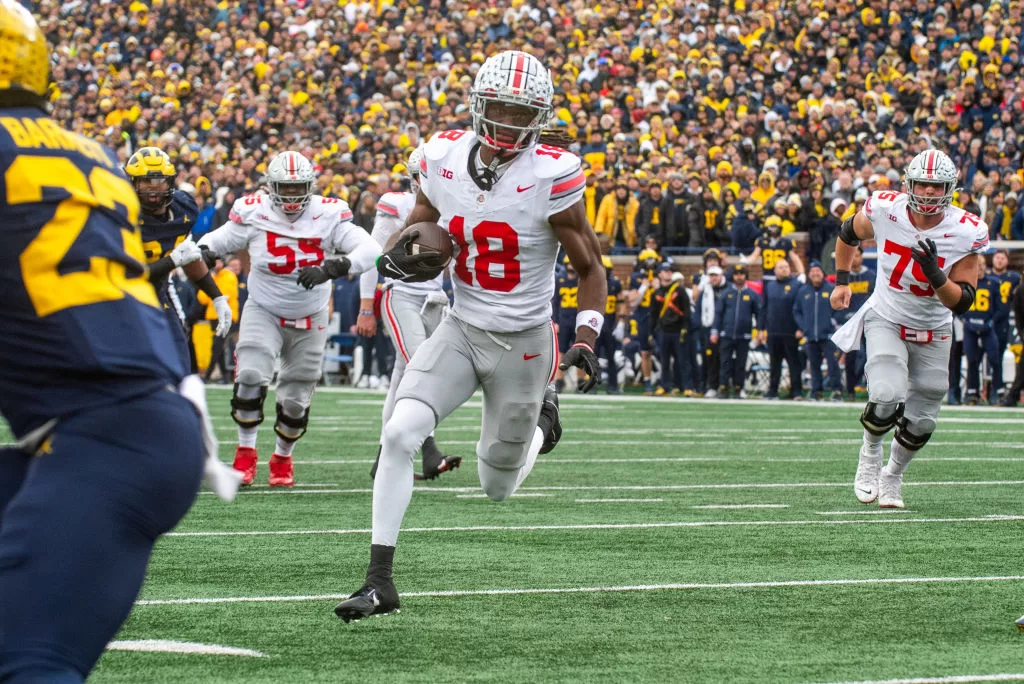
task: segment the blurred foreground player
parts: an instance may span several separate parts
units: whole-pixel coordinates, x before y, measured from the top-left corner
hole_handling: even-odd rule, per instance
[[[540,453],[552,450],[560,437],[557,395],[549,386],[557,360],[557,344],[551,323],[554,266],[560,243],[580,277],[575,343],[562,358],[561,369],[576,365],[589,376],[583,391],[591,390],[601,377],[594,346],[602,327],[607,285],[597,238],[588,223],[583,198],[585,178],[579,157],[562,149],[536,143],[552,112],[553,87],[547,70],[533,55],[506,50],[487,59],[478,72],[469,100],[475,131],[443,131],[425,145],[420,192],[406,223],[436,222],[449,230],[457,245],[454,272],[455,304],[450,314],[416,352],[401,382],[393,415],[384,428],[384,442],[374,486],[370,561],[364,585],[334,609],[345,622],[397,610],[400,600],[392,578],[392,563],[400,527],[413,490],[413,456],[437,424],[469,399],[479,387],[483,392],[482,426],[477,449],[478,474],[484,493],[495,502],[508,498],[526,478]],[[403,279],[433,278],[438,271],[424,268],[406,250],[405,237],[377,262],[380,272]]]
[[[203,395],[200,381],[186,372],[147,272],[137,221],[139,202],[114,153],[91,140],[63,130],[43,112],[48,83],[46,41],[31,15],[14,0],[0,0],[0,166],[4,170],[0,190],[0,296],[0,409],[18,444],[0,451],[0,680],[6,684],[83,682],[129,612],[141,586],[154,541],[182,518],[197,494],[204,467]]]

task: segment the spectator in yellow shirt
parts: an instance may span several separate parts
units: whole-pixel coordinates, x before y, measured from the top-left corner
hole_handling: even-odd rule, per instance
[[[200,291],[197,295],[198,302],[206,307],[205,320],[211,323],[205,326],[197,325],[193,331],[202,329],[201,337],[208,335],[212,338],[212,344],[201,345],[194,339],[197,356],[197,364],[200,368],[204,367],[203,360],[198,355],[199,348],[211,348],[211,355],[205,367],[204,380],[209,382],[215,365],[220,369],[220,380],[222,384],[227,383],[230,376],[227,367],[224,351],[227,337],[218,337],[212,334],[217,320],[216,312],[211,299],[204,293]],[[224,260],[219,258],[212,270],[214,280],[223,295],[227,297],[232,313],[232,322],[237,324],[239,317],[239,309],[238,305],[239,285],[238,277],[229,269],[224,268]]]
[[[598,211],[597,220],[594,228],[596,233],[608,235],[613,249],[624,247],[635,247],[637,242],[635,221],[639,208],[639,202],[630,192],[624,182],[616,185],[615,190],[603,198]]]

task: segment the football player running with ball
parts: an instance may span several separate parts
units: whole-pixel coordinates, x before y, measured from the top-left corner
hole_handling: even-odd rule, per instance
[[[978,260],[972,256],[988,248],[988,227],[979,217],[951,205],[959,171],[946,153],[930,149],[917,155],[905,169],[904,192],[876,191],[857,214],[843,222],[836,248],[837,279],[831,299],[833,309],[844,309],[850,304],[850,269],[860,240],[875,239],[879,247],[876,291],[858,312],[832,337],[837,346],[847,352],[859,346],[862,332],[866,336],[869,400],[860,419],[864,429],[854,489],[862,504],[877,500],[882,508],[903,508],[902,476],[909,462],[931,437],[948,383],[948,362],[952,337],[952,315],[966,313],[974,302],[979,273]],[[882,436],[895,427],[889,461],[883,470]]]
[[[269,163],[264,181],[265,189],[236,200],[226,223],[198,241],[208,265],[224,254],[246,247],[250,253],[249,298],[241,316],[231,416],[238,425],[239,442],[232,467],[242,473],[244,486],[253,483],[258,460],[256,445],[258,427],[264,418],[263,406],[278,354],[281,358],[276,395],[276,446],[269,463],[269,486],[293,486],[294,479],[291,455],[295,443],[306,431],[312,394],[319,379],[328,326],[331,279],[371,269],[382,250],[369,234],[352,222],[353,213],[345,202],[312,194],[317,177],[311,163],[300,153],[286,150]],[[328,258],[329,253],[343,253],[347,256]]]
[[[563,149],[539,144],[537,139],[552,113],[553,86],[548,71],[535,57],[520,51],[505,51],[488,58],[478,71],[470,97],[474,132],[456,130],[437,133],[424,147],[419,195],[406,223],[435,222],[448,229],[456,244],[454,275],[455,303],[451,313],[412,358],[399,387],[393,415],[384,428],[383,447],[374,487],[370,562],[364,585],[336,607],[335,613],[345,621],[396,611],[400,600],[392,578],[392,562],[400,526],[413,491],[413,456],[437,424],[483,387],[483,417],[477,452],[478,474],[484,493],[495,502],[509,498],[530,472],[539,454],[551,450],[560,437],[557,396],[549,385],[557,362],[557,343],[551,323],[555,260],[560,242],[579,276],[576,342],[563,357],[561,368],[580,367],[590,378],[582,389],[591,390],[601,375],[593,348],[602,326],[607,283],[596,236],[587,221],[583,198],[585,178],[579,158]],[[417,274],[419,256],[409,256],[404,239],[379,259],[379,271],[402,279],[434,277],[436,269]]]

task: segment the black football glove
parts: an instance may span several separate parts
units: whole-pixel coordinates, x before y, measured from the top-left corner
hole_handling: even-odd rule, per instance
[[[377,263],[378,272],[383,276],[404,282],[412,283],[427,282],[437,277],[444,269],[446,262],[440,254],[434,252],[415,255],[409,253],[409,244],[419,236],[418,231],[413,231],[400,238],[393,247],[378,258]]]
[[[200,245],[199,248],[201,252],[201,257],[208,269],[212,269],[215,265],[217,260],[219,257],[215,254],[205,245]]]
[[[929,238],[918,242],[916,247],[911,248],[911,255],[915,262],[919,264],[924,275],[933,288],[937,289],[946,283],[947,278],[939,265],[938,260],[937,248],[935,242]]]
[[[332,279],[347,275],[351,264],[347,258],[341,257],[340,259],[328,260],[324,262],[322,266],[307,267],[300,269],[297,279],[298,284],[309,290],[320,284],[324,283]]]
[[[600,377],[600,366],[595,353],[591,347],[584,343],[576,343],[565,353],[559,366],[559,370],[566,371],[571,365],[579,368],[590,376],[580,387],[580,390],[585,394],[595,387]]]

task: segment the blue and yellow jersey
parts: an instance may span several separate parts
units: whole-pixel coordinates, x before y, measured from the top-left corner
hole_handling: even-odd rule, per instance
[[[139,222],[147,264],[169,255],[174,248],[188,237],[198,217],[198,207],[192,196],[183,191],[174,190],[168,214],[163,218],[155,217],[144,212],[140,213]]]
[[[607,277],[607,295],[604,313],[606,318],[605,326],[614,325],[617,312],[619,298],[623,290],[622,282],[608,270]]]
[[[1001,327],[1008,327],[1009,323],[1009,317],[1012,307],[1012,296],[1013,290],[1021,283],[1021,275],[1018,271],[1007,270],[1000,274],[990,271],[987,276],[998,283],[998,297],[996,298],[995,305],[998,315],[998,322]]]
[[[653,303],[653,296],[656,286],[651,286],[646,290],[637,303],[633,313],[633,318],[638,319],[650,320]],[[630,290],[639,290],[645,281],[653,275],[648,272],[640,271],[633,273],[630,277]]]
[[[556,278],[555,299],[554,306],[556,322],[573,321],[573,327],[578,308],[578,299],[579,279],[574,273],[572,276],[565,275]]]
[[[0,411],[18,438],[49,421],[87,409],[117,403],[180,382],[186,371],[175,349],[168,325],[146,273],[144,247],[137,227],[139,203],[113,152],[86,137],[68,132],[35,108],[16,108],[0,112],[0,215],[0,317],[4,321],[0,344]]]
[[[773,241],[766,237],[761,237],[756,241],[756,246],[761,249],[761,253],[762,267],[765,279],[775,279],[774,272],[775,264],[780,260],[788,259],[790,254],[793,249],[793,244],[791,240],[787,238],[779,238]]]
[[[975,296],[975,301],[970,310],[962,316],[965,328],[970,331],[979,332],[994,326],[1000,315],[998,304],[1000,297],[1000,284],[998,280],[988,275],[985,275],[978,280]]]

